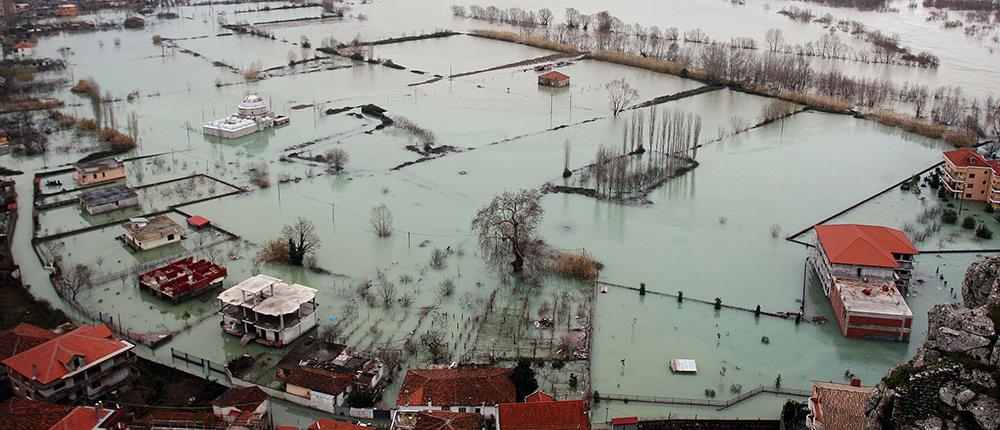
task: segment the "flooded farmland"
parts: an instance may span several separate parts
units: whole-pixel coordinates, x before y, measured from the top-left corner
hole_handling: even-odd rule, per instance
[[[959,289],[969,263],[1000,248],[1000,238],[983,239],[957,225],[938,226],[918,242],[913,285],[905,296],[914,318],[908,343],[853,339],[843,336],[818,278],[805,264],[816,224],[851,223],[883,225],[912,233],[926,228],[920,212],[956,206],[926,186],[918,194],[899,185],[916,174],[925,181],[951,144],[864,118],[873,108],[844,115],[788,101],[788,115],[763,120],[773,97],[725,85],[535,46],[473,36],[469,30],[519,31],[513,25],[452,16],[451,2],[383,0],[355,3],[344,17],[325,16],[322,6],[285,8],[299,3],[276,2],[170,7],[178,19],[146,18],[146,27],[39,36],[32,56],[65,60],[66,69],[38,72],[36,78],[63,82],[39,95],[65,101],[59,112],[80,119],[96,116],[91,98],[70,88],[80,80],[93,80],[107,96],[100,114],[135,124],[136,148],[115,155],[125,164],[126,183],[137,190],[139,206],[91,216],[79,210],[71,164],[106,147],[91,130],[58,126],[44,110],[23,114],[44,125],[48,151],[33,155],[17,152],[0,157],[0,166],[24,172],[14,176],[20,201],[11,250],[31,293],[83,322],[106,321],[138,344],[139,356],[226,383],[227,373],[177,360],[174,350],[223,366],[246,355],[255,361],[238,378],[280,392],[284,387],[274,371],[287,350],[244,341],[223,331],[216,290],[176,304],[138,288],[135,275],[186,255],[209,259],[227,267],[223,290],[260,273],[316,289],[317,335],[372,355],[389,350],[404,352],[377,405],[394,408],[405,371],[435,364],[492,363],[512,367],[519,358],[533,357],[539,388],[566,400],[612,396],[591,406],[591,421],[623,416],[775,419],[788,396],[766,393],[727,408],[614,400],[616,395],[705,400],[709,389],[723,401],[762,385],[808,390],[813,380],[875,384],[891,369],[914,355],[928,328],[927,311],[937,304],[962,302]],[[627,23],[704,30],[711,38],[762,37],[769,28],[782,28],[789,43],[814,42],[829,31],[817,23],[793,21],[776,11],[793,4],[897,34],[906,46],[941,58],[937,69],[814,58],[817,71],[836,69],[855,77],[961,88],[967,96],[984,97],[1000,85],[995,38],[972,39],[927,19],[929,9],[888,1],[895,11],[873,12],[798,2],[652,1],[607,2],[563,0],[547,3],[559,22],[566,6],[591,14],[606,9]],[[651,190],[640,203],[551,191],[594,163],[598,148],[625,148],[636,114],[655,119],[669,110],[697,116],[700,134],[695,167]],[[521,189],[538,191],[542,217],[536,232],[548,251],[586,255],[601,262],[595,278],[583,280],[547,273],[530,283],[490,264],[471,220],[495,195]],[[181,241],[138,253],[120,240],[122,221],[161,212],[182,226],[191,214],[211,219],[212,228],[190,229]],[[289,123],[230,140],[203,135],[202,124],[231,115],[249,95],[258,95],[276,115],[287,115]],[[311,268],[261,260],[261,251],[297,219],[310,220],[319,243]],[[53,285],[50,273],[55,262],[90,267],[95,285],[66,300]],[[304,427],[325,413],[279,401],[275,417]],[[609,111],[608,81],[624,79],[636,93],[623,113]],[[419,35],[446,30],[453,35],[368,45],[360,60],[333,48]],[[998,231],[1000,221],[983,202],[966,202],[959,211]],[[566,89],[539,86],[537,65],[549,65],[572,78]],[[371,214],[381,204],[391,212],[391,234],[378,235]],[[668,363],[675,358],[697,359],[698,374],[672,373]],[[77,19],[118,22],[129,14],[101,10]],[[392,297],[372,297],[358,291],[392,283]],[[350,155],[342,171],[327,162],[335,149]],[[418,343],[428,332],[441,337],[443,352]],[[539,8],[535,1],[505,0],[497,7]],[[235,24],[247,24],[271,36],[238,33]],[[865,50],[866,42],[841,34],[846,45]]]

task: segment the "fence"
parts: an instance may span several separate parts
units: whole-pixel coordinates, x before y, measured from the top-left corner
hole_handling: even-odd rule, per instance
[[[601,400],[612,400],[628,402],[667,404],[714,407],[718,410],[723,410],[750,399],[755,396],[766,393],[802,397],[810,397],[811,391],[807,390],[784,388],[778,387],[760,386],[750,391],[741,394],[728,400],[698,399],[694,398],[661,397],[652,396],[621,394],[600,394],[598,395]]]
[[[171,359],[178,359],[187,363],[193,364],[201,367],[206,378],[211,379],[211,372],[216,372],[222,376],[222,381],[217,381],[227,385],[232,385],[232,376],[228,369],[224,366],[207,359],[202,358],[171,347]]]

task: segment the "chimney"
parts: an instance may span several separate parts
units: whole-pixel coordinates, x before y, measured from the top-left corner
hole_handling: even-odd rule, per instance
[[[32,366],[32,380],[37,380],[39,375],[38,365],[33,363]]]
[[[856,387],[860,387],[861,385],[861,380],[858,378],[852,378],[850,385]]]
[[[96,420],[97,423],[100,424],[102,416],[103,409],[101,401],[98,401],[95,406]]]

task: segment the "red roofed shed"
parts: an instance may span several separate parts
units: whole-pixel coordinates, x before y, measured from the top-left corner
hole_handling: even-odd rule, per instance
[[[208,219],[199,215],[195,215],[187,218],[187,223],[196,229],[200,229],[211,225],[211,221]]]
[[[553,87],[564,87],[570,85],[570,77],[558,71],[554,70],[538,76],[538,84],[541,85]]]

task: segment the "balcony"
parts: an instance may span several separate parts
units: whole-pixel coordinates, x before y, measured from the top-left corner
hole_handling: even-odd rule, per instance
[[[944,174],[944,177],[945,181],[956,182],[964,182],[964,179],[959,179],[960,175],[957,174],[957,173],[953,175],[949,170],[949,169],[946,168],[941,170]]]
[[[945,189],[950,192],[954,193],[961,194],[964,189],[964,182],[957,182],[954,186],[951,181],[945,180],[943,183]]]

